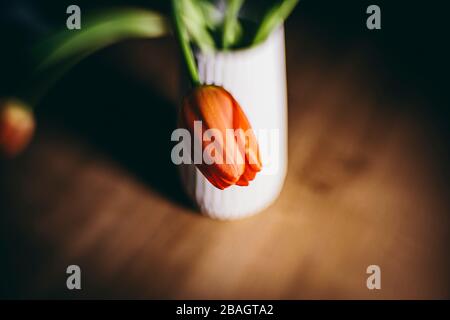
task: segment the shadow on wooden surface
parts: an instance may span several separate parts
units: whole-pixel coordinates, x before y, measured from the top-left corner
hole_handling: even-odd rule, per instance
[[[190,205],[179,185],[177,168],[171,163],[170,152],[173,145],[170,139],[172,131],[176,128],[176,105],[170,99],[162,90],[157,89],[163,85],[157,82],[160,77],[166,77],[150,69],[145,76],[156,81],[156,83],[144,83],[136,75],[122,69],[129,67],[131,63],[137,63],[141,66],[150,65],[146,60],[153,50],[166,41],[162,41],[135,49],[145,52],[146,56],[137,57],[138,61],[123,50],[112,48],[98,54],[73,70],[53,91],[50,97],[43,103],[44,107],[40,114],[43,121],[51,119],[58,129],[68,128],[80,135],[97,151],[119,163],[147,185],[171,200],[184,205]],[[166,72],[172,72],[171,77],[177,82],[177,64],[173,62]],[[122,46],[131,51],[138,43],[131,42]],[[112,67],[113,63],[117,63],[120,67]]]

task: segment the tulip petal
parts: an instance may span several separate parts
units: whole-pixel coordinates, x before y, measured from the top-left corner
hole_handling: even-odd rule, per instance
[[[236,181],[230,181],[226,179],[222,173],[215,170],[214,171],[214,166],[210,165],[198,165],[197,167],[211,184],[212,184],[216,187],[222,190],[236,183]]]
[[[256,174],[262,167],[259,155],[258,143],[248,120],[240,106],[230,93],[221,87],[210,85],[204,85],[195,88],[184,100],[179,119],[180,125],[188,130],[193,135],[195,140],[191,154],[195,156],[195,145],[201,145],[201,163],[196,163],[197,167],[208,180],[219,189],[223,189],[235,184],[245,186],[255,178]],[[212,134],[207,137],[210,139],[204,139],[205,132],[211,133],[213,128],[219,134]],[[196,130],[195,121],[201,121],[201,130]],[[204,163],[204,155],[216,161]],[[222,140],[216,140],[219,136]]]
[[[246,159],[246,163],[254,170],[258,172],[262,169],[262,164],[260,159],[259,146],[256,137],[246,116],[239,104],[235,100],[235,107],[236,111],[234,119],[234,127],[242,129],[242,132],[239,133],[237,138],[238,140],[238,144],[242,146]]]

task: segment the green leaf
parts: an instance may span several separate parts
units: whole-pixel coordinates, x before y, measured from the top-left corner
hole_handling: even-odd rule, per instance
[[[197,0],[197,4],[200,9],[202,12],[205,23],[208,29],[212,30],[210,31],[215,31],[219,29],[223,22],[223,13],[209,0]]]
[[[177,5],[182,22],[183,26],[187,32],[191,41],[194,43],[204,52],[212,51],[215,47],[215,43],[213,38],[208,31],[208,24],[203,11],[199,4],[199,0],[178,0]]]
[[[65,30],[46,40],[36,49],[36,55],[41,61],[38,67],[38,72],[47,68],[60,63],[67,59],[77,59],[78,56],[85,56],[97,50],[122,40],[129,38],[153,38],[163,36],[169,33],[169,26],[166,18],[157,12],[146,10],[125,8],[127,9],[114,9],[94,16],[88,17],[80,30]]]
[[[239,23],[238,18],[238,14],[241,7],[243,3],[243,0],[228,0],[223,27],[222,46],[224,50],[236,44],[239,40],[242,35],[242,28]]]
[[[299,0],[283,0],[278,2],[270,8],[264,17],[257,31],[254,39],[253,44],[259,43],[265,40],[274,29],[283,23],[295,7],[298,4]]]

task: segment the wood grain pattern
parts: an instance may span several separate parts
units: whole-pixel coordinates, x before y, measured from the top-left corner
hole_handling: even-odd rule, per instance
[[[163,97],[162,101],[133,99],[134,91],[127,97],[114,88],[97,88],[97,94],[80,84],[84,97],[71,96],[74,105],[85,99],[85,111],[93,108],[109,90],[114,99],[129,99],[130,105],[138,102],[158,111],[143,122],[128,114],[123,117],[132,122],[123,133],[121,116],[110,124],[100,123],[111,139],[84,135],[88,121],[77,126],[66,125],[64,115],[53,118],[43,115],[38,134],[31,148],[21,158],[3,164],[1,180],[2,242],[2,294],[7,297],[128,298],[370,298],[449,298],[449,214],[448,185],[441,170],[446,166],[435,147],[440,143],[419,110],[429,102],[413,95],[390,92],[384,80],[391,75],[381,73],[383,61],[362,42],[333,53],[324,41],[314,41],[313,36],[288,30],[289,138],[289,169],[283,192],[275,204],[257,216],[237,222],[218,222],[198,215],[181,193],[176,176],[176,169],[170,165],[168,150],[170,126],[158,136],[152,128],[152,121],[167,123],[174,115],[173,109],[178,100],[177,71],[178,65],[173,43],[168,40],[147,43],[131,42],[120,45],[91,59],[99,72],[92,71],[93,82],[109,76],[100,74],[107,68],[113,68],[117,87],[128,81],[141,83],[137,90],[153,90]],[[83,277],[82,292],[70,292],[65,289],[65,268],[70,264],[81,265]],[[382,291],[369,291],[366,287],[366,267],[372,264],[380,265],[382,272]],[[49,106],[68,102],[56,94],[46,102]],[[70,77],[56,91],[67,95],[72,82]],[[127,148],[127,140],[137,138],[142,148]],[[153,57],[164,57],[167,61],[163,66]],[[103,68],[98,61],[112,61]],[[79,73],[87,75],[86,64]]]

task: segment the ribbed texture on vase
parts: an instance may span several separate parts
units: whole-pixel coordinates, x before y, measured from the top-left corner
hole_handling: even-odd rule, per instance
[[[215,219],[228,220],[242,218],[257,213],[267,207],[276,199],[280,192],[284,181],[287,167],[287,104],[285,58],[284,37],[284,29],[280,28],[272,34],[266,42],[254,48],[234,51],[206,54],[196,53],[201,83],[221,85],[233,95],[239,103],[246,114],[256,134],[262,129],[267,130],[268,134],[274,129],[278,129],[278,137],[269,144],[259,144],[263,164],[263,168],[248,187],[232,186],[224,190],[217,189],[206,179],[194,165],[182,165],[180,169],[184,187],[199,207],[202,213]],[[267,163],[269,159],[273,159],[271,163]]]

